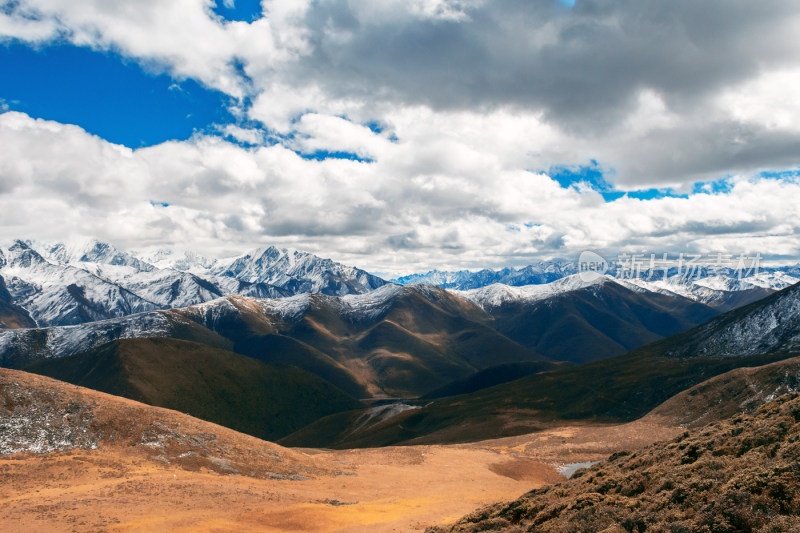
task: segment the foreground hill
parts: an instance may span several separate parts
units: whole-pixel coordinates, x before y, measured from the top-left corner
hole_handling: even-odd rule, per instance
[[[331,471],[307,456],[208,422],[204,422],[178,412],[149,406],[114,396],[70,385],[48,378],[14,370],[0,369],[0,456],[24,452],[43,454],[79,449],[92,450],[118,450],[135,457],[152,459],[190,471],[204,470],[224,474],[244,472],[253,477],[271,479],[276,477],[293,478],[322,475]]]
[[[516,497],[524,491],[563,479],[551,464],[595,459],[620,449],[632,450],[676,434],[677,429],[638,422],[628,426],[558,429],[512,442],[495,441],[458,446],[430,446],[338,451],[322,450],[289,450],[174,411],[157,408],[23,372],[0,369],[0,510],[0,527],[5,531],[23,531],[32,533],[113,531],[366,531],[373,533],[421,530],[427,525],[460,516],[480,506]]]
[[[333,413],[359,408],[361,404],[319,377],[294,367],[272,365],[231,352],[196,343],[171,339],[122,339],[82,353],[27,366],[28,371],[155,406],[177,410],[201,419],[220,424],[240,432],[269,440],[276,440],[322,417]]]
[[[566,482],[532,491],[514,502],[491,506],[472,513],[451,526],[428,528],[428,533],[496,531],[521,532],[525,531],[548,532],[578,531],[591,532],[655,531],[660,532],[691,531],[796,531],[800,526],[800,395],[789,394],[767,404],[752,415],[738,415],[730,420],[687,433],[671,441],[653,445],[637,452],[613,454],[607,462],[579,472]]]

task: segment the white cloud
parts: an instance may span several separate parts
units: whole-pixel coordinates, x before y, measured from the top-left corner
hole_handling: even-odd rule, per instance
[[[607,204],[598,192],[563,188],[542,173],[554,165],[587,165],[595,159],[621,191],[663,186],[689,192],[694,182],[800,166],[800,52],[798,8],[785,3],[578,2],[570,11],[548,2],[485,2],[480,0],[346,1],[264,0],[264,17],[252,23],[222,20],[212,12],[212,0],[139,1],[27,0],[0,13],[0,39],[16,39],[40,46],[56,38],[99,49],[111,49],[179,79],[192,78],[237,98],[253,97],[239,125],[220,125],[219,137],[205,136],[134,150],[112,145],[77,128],[9,112],[0,115],[0,223],[9,236],[60,238],[61,232],[93,232],[126,245],[195,242],[212,253],[268,242],[308,249],[384,272],[433,267],[475,267],[573,253],[585,248],[732,251],[737,247],[798,256],[796,241],[800,185],[793,181],[734,179],[730,192],[641,201],[629,197]],[[298,153],[350,152],[373,162],[305,160]],[[712,12],[716,25],[704,24]],[[246,149],[220,137],[252,146]],[[379,133],[365,124],[379,123]]]
[[[387,142],[374,164],[340,160],[310,161],[279,145],[246,149],[212,136],[133,150],[110,144],[77,128],[9,112],[0,115],[0,143],[7,148],[0,153],[0,222],[5,238],[26,237],[57,239],[67,234],[91,234],[127,247],[192,244],[208,254],[228,253],[269,242],[317,252],[376,271],[401,272],[432,267],[474,267],[529,262],[535,258],[577,254],[581,249],[726,252],[799,255],[796,238],[800,217],[800,182],[790,180],[735,178],[730,193],[649,200],[623,199],[606,204],[597,192],[565,189],[545,175],[506,167],[506,153],[469,155],[475,148],[468,137],[429,147],[428,158],[441,160],[434,175],[399,164],[411,141]]]

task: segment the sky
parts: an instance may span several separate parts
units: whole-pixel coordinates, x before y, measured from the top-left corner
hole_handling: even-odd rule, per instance
[[[790,0],[327,0],[137,0],[0,0],[0,239],[62,240],[90,236],[127,249],[184,248],[214,257],[230,256],[258,246],[275,245],[304,250],[388,276],[423,271],[521,266],[537,260],[575,257],[589,249],[610,257],[622,253],[756,254],[775,261],[800,261],[800,39],[800,4]]]

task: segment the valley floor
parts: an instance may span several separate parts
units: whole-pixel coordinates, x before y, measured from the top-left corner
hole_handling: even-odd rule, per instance
[[[617,450],[636,449],[684,431],[649,417],[636,422],[614,426],[583,425],[557,428],[534,434],[461,445],[397,447],[355,450],[296,450],[292,460],[305,456],[317,473],[313,478],[294,481],[259,479],[242,475],[226,475],[203,468],[191,470],[116,445],[95,450],[72,450],[40,455],[25,453],[0,457],[0,532],[70,531],[250,531],[367,532],[422,531],[429,525],[451,522],[482,505],[517,498],[526,491],[564,479],[555,467],[570,463],[601,460]]]

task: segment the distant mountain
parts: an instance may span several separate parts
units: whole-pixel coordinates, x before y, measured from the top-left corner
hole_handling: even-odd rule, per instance
[[[39,361],[81,353],[118,339],[153,337],[187,340],[237,352],[268,363],[295,366],[323,378],[354,397],[417,396],[489,367],[505,363],[543,361],[543,357],[500,334],[492,326],[492,319],[477,306],[436,287],[387,285],[371,293],[338,297],[305,294],[281,299],[255,299],[233,296],[182,309],[152,312],[75,326],[0,331],[0,366],[24,368]]]
[[[235,339],[234,350],[266,360],[300,365],[330,379],[335,370],[343,369],[372,396],[416,396],[491,366],[504,363],[543,360],[541,356],[498,333],[492,326],[492,320],[478,307],[435,287],[387,285],[367,294],[338,297],[316,294],[269,300],[246,300],[233,298],[177,311],[225,337]],[[286,353],[294,353],[289,362]],[[300,357],[297,352],[302,349],[304,355]]]
[[[239,257],[215,263],[207,272],[216,277],[234,278],[243,282],[253,284],[267,284],[287,290],[292,294],[303,293],[319,293],[340,296],[350,294],[361,294],[385,285],[386,281],[359,269],[345,266],[328,259],[322,259],[310,253],[268,247],[258,249]]]
[[[595,532],[608,531],[797,531],[800,527],[800,496],[797,489],[800,479],[797,464],[797,442],[800,438],[800,396],[789,393],[765,405],[751,416],[739,416],[697,431],[690,431],[670,441],[655,444],[635,452],[622,452],[612,455],[607,461],[579,471],[570,480],[531,491],[515,501],[500,503],[480,509],[448,526],[428,528],[427,533],[456,533],[540,531],[544,532],[569,531]]]
[[[715,310],[671,293],[659,294],[608,277],[584,283],[577,275],[549,284],[524,287],[493,286],[466,292],[450,292],[428,285],[386,285],[365,294],[336,297],[320,294],[300,294],[292,297],[266,299],[231,296],[175,310],[150,312],[64,327],[0,331],[0,366],[23,368],[34,361],[79,353],[121,338],[161,337],[200,342],[272,363],[294,365],[327,380],[353,397],[416,397],[498,365],[549,360],[582,363],[609,357],[700,323],[716,314]],[[43,267],[60,273],[73,267],[45,262]],[[161,271],[154,270],[141,275],[151,276]],[[119,264],[112,268],[130,268]]]
[[[17,241],[4,252],[5,262],[0,271],[12,304],[25,310],[36,323],[42,325],[70,325],[128,315],[158,308],[157,304],[142,297],[119,285],[99,277],[84,269],[70,265],[53,264],[25,243]]]
[[[177,253],[167,250],[144,253],[132,253],[92,239],[80,239],[64,242],[15,241],[6,248],[0,247],[0,274],[8,296],[0,299],[10,319],[0,321],[0,327],[14,327],[25,323],[24,315],[40,326],[71,325],[124,316],[142,311],[185,307],[232,295],[260,298],[279,298],[298,294],[317,293],[335,296],[362,294],[386,285],[386,281],[367,272],[304,252],[265,246],[229,259],[210,259],[191,252]],[[767,270],[743,280],[732,279],[730,273],[700,269],[700,279],[686,280],[677,276],[638,280],[619,279],[654,292],[679,295],[724,311],[754,301],[800,280],[800,267]],[[467,290],[499,284],[515,287],[547,284],[575,275],[578,269],[573,262],[558,260],[538,263],[517,269],[447,272],[432,271],[423,275],[406,276],[397,280],[401,284],[422,283],[460,290]],[[620,265],[612,265],[610,275],[622,276]]]
[[[744,271],[745,276],[737,286],[740,273],[731,268],[717,268],[705,267],[693,269],[690,276],[685,268],[682,274],[675,267],[665,271],[645,268],[633,274],[630,265],[613,262],[609,266],[607,275],[625,281],[660,282],[666,278],[671,278],[673,283],[690,285],[696,282],[703,286],[720,291],[740,291],[759,287],[764,289],[779,290],[800,281],[800,264],[787,267],[761,267],[758,273]],[[400,284],[425,283],[449,289],[464,290],[474,289],[496,284],[519,286],[546,284],[579,273],[577,262],[559,259],[551,261],[542,261],[520,268],[506,268],[498,270],[485,269],[477,271],[445,271],[433,270],[425,273],[413,274],[396,278],[390,281]],[[702,280],[731,280],[731,283],[723,284]]]
[[[476,303],[495,319],[495,327],[506,336],[554,360],[581,363],[607,358],[688,329],[715,316],[718,312],[707,306],[674,294],[658,294],[607,276],[585,282],[578,274],[547,284],[518,287],[496,284],[478,289],[454,292],[460,296]]]
[[[17,240],[5,249],[0,248],[0,273],[5,289],[0,296],[1,314],[15,317],[0,321],[2,328],[31,323],[19,318],[25,314],[39,326],[71,325],[124,316],[149,310],[185,307],[232,294],[260,298],[274,298],[309,292],[339,295],[364,293],[386,284],[384,280],[360,270],[306,253],[268,247],[226,260],[209,260],[193,254],[175,257],[165,251],[152,255],[158,266],[141,257],[89,238],[59,244]]]
[[[697,280],[687,279],[677,275],[656,280],[632,279],[623,280],[624,282],[650,291],[668,295],[678,295],[709,306],[723,312],[760,300],[776,291],[787,287],[800,281],[781,272],[771,272],[744,279],[730,278],[719,275],[711,276]]]
[[[495,271],[489,269],[485,269],[475,272],[465,270],[449,272],[434,270],[420,274],[414,274],[397,278],[392,281],[403,285],[417,283],[431,284],[450,289],[467,290],[486,286],[497,283],[514,286],[549,283],[565,277],[578,273],[577,265],[564,259],[550,262],[538,262],[518,269],[506,268]]]
[[[29,328],[37,326],[31,318],[27,311],[13,303],[13,300],[5,285],[5,280],[0,275],[0,329],[5,328]],[[0,265],[4,258],[0,255]]]
[[[365,447],[400,444],[430,444],[522,434],[550,427],[554,423],[583,420],[606,421],[630,421],[642,416],[679,393],[714,377],[739,368],[760,366],[800,356],[800,283],[744,307],[724,313],[697,327],[617,356],[591,363],[541,372],[513,381],[460,396],[434,400],[412,411],[403,412],[364,432],[350,426],[359,416],[358,412],[339,414],[324,418],[286,438],[281,442],[296,446]],[[772,387],[772,382],[764,381],[764,389]]]
[[[138,338],[169,338],[197,342],[221,349],[231,349],[233,342],[172,311],[154,311],[134,315],[70,326],[56,326],[44,328],[33,328],[0,330],[0,367],[19,369],[43,360],[59,358],[84,352],[119,339]]]

